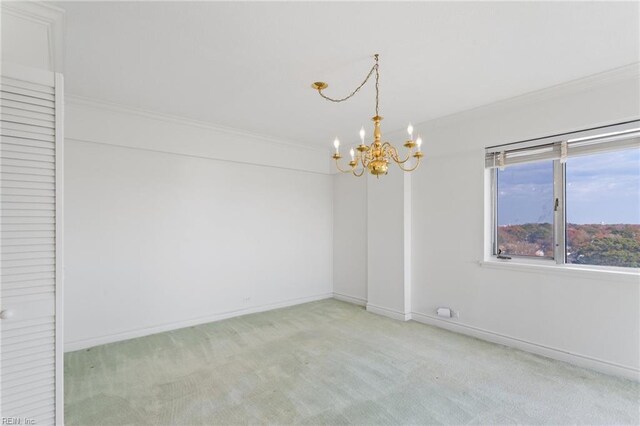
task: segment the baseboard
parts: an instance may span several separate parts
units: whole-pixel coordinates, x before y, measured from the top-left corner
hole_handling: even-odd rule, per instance
[[[96,346],[150,335],[154,334],[178,329],[222,320],[234,317],[276,309],[287,307],[320,300],[332,298],[334,293],[323,294],[292,299],[279,302],[261,305],[235,310],[218,313],[208,316],[195,318],[156,326],[142,328],[98,337],[67,342],[64,345],[64,351],[69,352],[88,348]]]
[[[411,319],[411,313],[406,313],[399,311],[371,304],[372,303],[366,303],[366,310],[373,313],[391,318],[397,320],[403,321],[407,321]]]
[[[555,348],[504,335],[487,330],[475,327],[430,315],[416,312],[411,312],[411,318],[415,321],[484,340],[554,359],[607,374],[614,375],[637,381],[640,381],[640,369],[614,363],[592,357]]]
[[[345,294],[334,292],[333,294],[333,298],[342,301],[350,303],[361,306],[366,306],[367,302],[367,300],[362,298],[351,296]]]

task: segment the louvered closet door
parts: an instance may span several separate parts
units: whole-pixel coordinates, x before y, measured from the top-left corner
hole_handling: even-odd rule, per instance
[[[0,120],[1,194],[1,266],[0,375],[0,406],[2,418],[17,417],[25,424],[25,419],[33,419],[36,425],[54,424],[57,418],[61,424],[62,414],[56,410],[56,385],[61,392],[62,364],[61,318],[56,318],[61,306],[56,284],[61,280],[61,260],[57,253],[60,243],[59,198],[60,163],[56,160],[61,158],[61,78],[52,73],[2,64],[0,92],[1,113]]]

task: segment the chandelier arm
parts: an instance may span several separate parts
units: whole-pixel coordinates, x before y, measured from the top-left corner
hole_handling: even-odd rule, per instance
[[[393,152],[395,148],[388,141],[383,143],[382,143],[381,147],[380,147],[384,155],[387,156],[388,155],[392,157],[393,156]]]
[[[363,153],[363,154],[360,159],[360,161],[364,169],[368,168],[367,167],[367,163],[366,165],[365,161],[368,154],[368,151],[367,153]]]
[[[411,168],[407,169],[403,168],[398,162],[398,167],[402,170],[406,172],[410,172],[416,170],[419,165],[420,165],[421,157],[416,157],[417,159],[416,164]]]
[[[335,159],[337,169],[341,172],[344,173],[348,173],[352,172],[353,168],[352,170],[343,170],[339,165],[339,160],[337,159]]]
[[[362,175],[366,169],[363,158],[364,157],[363,153],[359,152],[356,155],[355,160],[354,158],[355,163],[352,167],[351,171],[354,176],[358,177],[362,176]],[[358,163],[362,163],[362,168],[360,173],[359,174],[356,172]]]
[[[361,177],[364,173],[367,170],[364,168],[362,169],[361,169],[360,173],[356,173],[356,171],[357,170],[353,169],[352,174],[357,177]]]
[[[411,157],[411,151],[408,152],[407,156],[408,157],[403,160],[401,160],[399,159],[399,155],[396,148],[395,147],[391,147],[391,148],[393,152],[392,159],[398,164],[403,164],[407,162]]]
[[[392,160],[398,164],[402,164],[409,160],[411,156],[410,152],[405,160],[401,160],[399,159],[399,155],[396,148],[390,143],[385,141],[382,145],[382,149],[384,150],[385,154],[389,156]]]

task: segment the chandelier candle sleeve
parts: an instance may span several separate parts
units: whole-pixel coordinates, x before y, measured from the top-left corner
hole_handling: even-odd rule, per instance
[[[334,141],[335,152],[333,156],[338,170],[344,173],[351,173],[359,178],[367,171],[377,177],[388,174],[388,166],[391,161],[397,164],[400,169],[407,172],[413,171],[419,166],[421,159],[424,155],[421,151],[422,139],[413,140],[413,127],[410,123],[407,129],[410,139],[404,143],[403,147],[407,149],[406,157],[401,158],[397,148],[389,142],[383,141],[380,126],[383,117],[379,115],[379,55],[375,54],[374,58],[375,62],[363,82],[350,94],[343,98],[333,98],[326,96],[323,92],[329,85],[324,82],[314,82],[311,87],[317,91],[321,97],[332,102],[343,102],[354,96],[369,80],[371,76],[375,74],[375,115],[371,118],[374,123],[373,134],[373,142],[369,145],[365,144],[365,130],[362,126],[359,133],[361,143],[355,149],[351,148],[349,153],[352,160],[348,162],[349,168],[343,170],[340,166],[339,141],[337,136]],[[407,164],[413,161],[413,165]]]

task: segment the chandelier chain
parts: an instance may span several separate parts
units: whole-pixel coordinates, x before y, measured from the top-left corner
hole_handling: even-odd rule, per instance
[[[376,73],[376,80],[375,84],[376,96],[376,103],[375,108],[376,112],[376,116],[379,116],[379,71],[378,54],[375,54],[374,57],[376,62],[374,66]]]
[[[359,92],[361,88],[365,85],[373,74],[375,72],[376,77],[375,80],[376,100],[376,104],[375,108],[377,117],[379,114],[379,71],[378,54],[374,55],[375,60],[375,64],[374,64],[364,80],[358,87],[347,96],[343,98],[332,98],[327,96],[323,94],[321,90],[317,90],[321,97],[332,102],[338,103],[343,102],[349,99]]]

